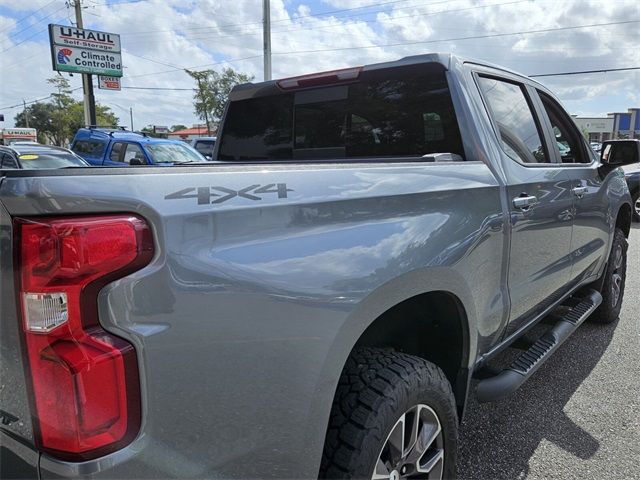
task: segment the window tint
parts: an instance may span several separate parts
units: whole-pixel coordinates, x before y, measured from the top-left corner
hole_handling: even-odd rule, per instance
[[[142,164],[147,164],[146,159],[141,147],[139,145],[131,143],[127,143],[126,148],[123,159],[124,163],[130,164],[131,160],[135,159],[139,160]]]
[[[112,161],[121,161],[123,148],[125,144],[121,142],[117,142],[112,145],[112,149],[109,158]]]
[[[292,131],[293,93],[232,102],[223,124],[222,138],[218,138],[220,145],[219,160],[292,159]]]
[[[486,77],[480,77],[479,82],[494,119],[498,126],[502,145],[505,151],[511,158],[524,163],[546,163],[550,161],[542,141],[540,131],[526,97],[522,86],[504,81]]]
[[[332,147],[343,148],[345,141],[345,113],[347,110],[347,100],[317,103],[296,106],[295,111],[294,130],[295,134],[294,149],[326,148]]]
[[[556,145],[563,163],[590,163],[591,159],[585,155],[584,144],[584,140],[573,121],[555,101],[543,92],[538,91],[553,130]]]
[[[211,140],[203,140],[201,141],[196,141],[195,145],[195,149],[200,153],[204,155],[208,155],[211,156],[215,145],[215,141]]]
[[[76,141],[72,147],[73,151],[81,155],[96,157],[102,156],[105,147],[105,143],[97,141],[91,141],[79,140],[81,141]]]
[[[10,154],[6,153],[0,153],[0,168],[9,169],[14,169],[18,168],[17,162],[15,160]]]
[[[363,73],[363,78],[356,83],[342,86],[332,86],[231,102],[224,124],[219,154],[219,160],[245,160],[374,157],[420,157],[432,153],[453,153],[464,156],[460,134],[448,86],[443,72],[421,67]]]
[[[425,140],[430,141],[443,140],[445,137],[443,126],[443,121],[439,114],[434,112],[428,112],[423,114],[423,119],[425,131]]]

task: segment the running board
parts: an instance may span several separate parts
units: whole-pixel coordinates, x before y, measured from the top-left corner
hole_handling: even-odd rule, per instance
[[[514,392],[527,380],[532,376],[535,372],[580,325],[591,315],[602,302],[602,297],[600,293],[594,290],[587,290],[585,295],[576,306],[559,320],[528,349],[517,358],[510,366],[494,376],[481,380],[478,384],[476,391],[478,402],[486,402],[500,400]]]

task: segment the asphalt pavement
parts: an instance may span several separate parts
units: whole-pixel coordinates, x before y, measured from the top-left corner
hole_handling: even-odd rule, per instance
[[[629,241],[627,283],[622,311],[618,322],[606,326],[586,321],[517,393],[497,403],[479,404],[472,400],[461,428],[458,475],[463,480],[564,479],[640,479],[640,224],[634,222]]]

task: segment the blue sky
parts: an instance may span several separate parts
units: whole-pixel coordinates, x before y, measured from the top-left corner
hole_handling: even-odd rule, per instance
[[[434,0],[271,0],[274,77],[279,77],[401,58],[407,55],[445,50],[499,64],[527,74],[640,66],[640,2],[625,0]],[[208,0],[187,2],[175,0],[83,0],[85,27],[121,33],[125,68],[123,86],[141,88],[172,88],[162,91],[124,89],[120,92],[96,91],[97,101],[109,105],[127,124],[129,106],[134,109],[136,128],[149,124],[165,125],[197,123],[191,104],[193,82],[181,69],[231,67],[262,79],[261,37],[261,0]],[[0,69],[4,74],[0,92],[0,108],[9,127],[19,107],[7,108],[51,94],[46,79],[52,76],[46,27],[49,22],[69,25],[74,16],[62,0],[0,0]],[[640,73],[636,71],[539,79],[557,94],[573,114],[598,115],[640,106]],[[461,38],[568,27],[572,29],[465,40]],[[80,87],[80,77],[69,78],[74,88]]]

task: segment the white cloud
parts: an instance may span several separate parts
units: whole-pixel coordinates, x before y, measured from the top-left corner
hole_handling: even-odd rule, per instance
[[[461,37],[633,20],[640,20],[640,8],[635,1],[573,0],[552,3],[527,0],[491,0],[487,4],[473,0],[425,1],[323,0],[322,4],[305,0],[272,0],[272,41],[274,78],[388,60],[431,51],[447,51],[496,63],[528,74],[636,66],[640,64],[640,35],[637,23],[631,24],[479,39],[442,41]],[[121,33],[125,68],[124,86],[175,88],[193,88],[192,80],[179,68],[189,67],[234,68],[262,79],[262,52],[261,1],[251,0],[182,2],[175,0],[150,0],[96,7],[97,1],[86,1],[85,26]],[[56,12],[60,4],[41,0],[22,2],[0,0],[0,50],[6,50],[0,57],[3,80],[0,90],[0,108],[49,94],[46,78],[52,76],[45,32],[12,47],[46,26],[49,21],[68,23],[66,10]],[[634,72],[549,78],[540,79],[557,93],[572,112],[625,110],[637,103],[640,74]],[[128,124],[128,107],[133,106],[137,127],[152,124],[196,123],[189,91],[165,91],[124,90],[120,92],[96,92],[98,101],[111,105],[124,123]],[[316,13],[373,5],[379,6],[321,15]],[[43,9],[17,25],[14,21],[42,7]],[[350,49],[355,46],[396,45],[380,48]],[[80,78],[76,75],[72,80],[74,86],[80,86]],[[12,118],[17,109],[1,112]],[[52,17],[37,22],[53,12]]]

